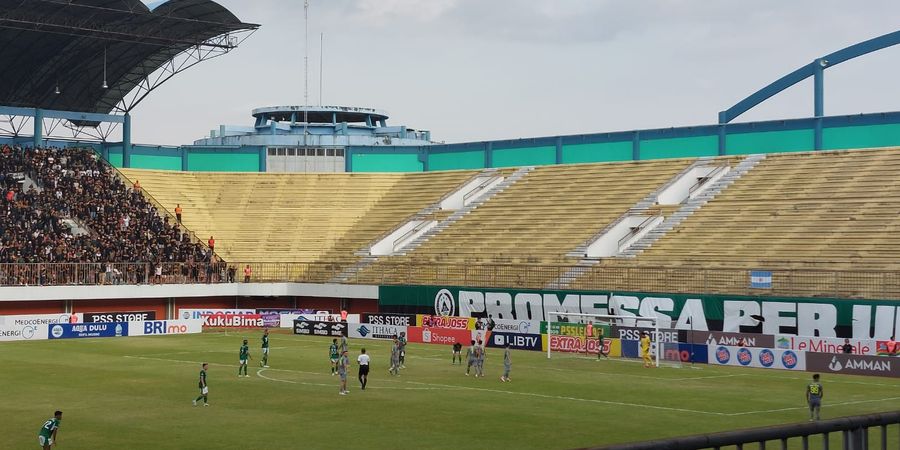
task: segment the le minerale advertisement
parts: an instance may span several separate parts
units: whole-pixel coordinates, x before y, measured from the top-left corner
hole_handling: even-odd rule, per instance
[[[877,300],[763,297],[713,295],[570,291],[543,291],[425,286],[380,286],[379,291],[379,308],[385,313],[427,314],[470,317],[491,317],[495,319],[530,321],[559,321],[558,311],[592,314],[610,314],[630,316],[656,316],[661,318],[659,328],[695,331],[716,331],[734,333],[761,333],[771,335],[842,337],[861,339],[886,339],[893,335],[900,335],[900,302]],[[623,320],[620,326],[647,326],[647,321]]]

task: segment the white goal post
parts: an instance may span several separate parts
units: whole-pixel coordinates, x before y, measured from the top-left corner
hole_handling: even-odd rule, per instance
[[[600,314],[572,313],[574,312],[557,311],[559,312],[550,312],[547,314],[548,318],[553,316],[571,318],[577,318],[578,320],[570,323],[584,323],[597,319],[619,325],[624,321],[632,322],[635,324],[630,326],[639,327],[641,323],[646,323],[650,325],[648,328],[652,327],[654,331],[653,339],[659,336],[659,317],[635,316]],[[547,326],[546,330],[548,335],[547,344],[547,358],[551,359],[551,346],[552,322],[546,321]],[[656,367],[660,367],[660,354],[663,352],[662,343],[657,342],[654,358]],[[611,335],[605,338],[611,338]]]

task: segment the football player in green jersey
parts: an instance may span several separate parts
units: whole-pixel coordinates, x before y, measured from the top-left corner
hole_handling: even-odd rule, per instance
[[[262,336],[262,359],[260,365],[265,368],[269,367],[267,363],[269,351],[269,331],[266,327]]]
[[[337,340],[336,338],[332,340],[332,344],[330,345],[329,350],[331,365],[331,375],[334,376],[337,372],[339,356]]]
[[[240,378],[243,371],[243,377],[250,377],[247,373],[247,365],[249,359],[251,358],[249,352],[248,340],[244,338],[243,344],[240,348],[239,359],[240,364],[238,374]]]
[[[208,399],[207,372],[208,364],[203,362],[199,377],[199,381],[198,385],[200,390],[200,395],[193,401],[193,405],[196,406],[198,401],[202,399],[204,403],[204,406],[209,406]]]
[[[62,412],[57,410],[54,414],[54,417],[47,420],[43,425],[40,430],[38,438],[39,438],[39,443],[44,450],[49,450],[56,441],[57,439],[58,430],[62,416]]]

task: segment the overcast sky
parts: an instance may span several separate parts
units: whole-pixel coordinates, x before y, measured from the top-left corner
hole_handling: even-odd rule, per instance
[[[431,130],[434,140],[453,142],[584,133],[716,123],[717,113],[779,77],[829,52],[899,29],[900,1],[774,0],[741,1],[535,0],[310,0],[310,102],[319,103],[319,33],[325,33],[323,104],[375,107],[389,112],[389,124]],[[303,0],[219,0],[242,20],[263,25],[233,53],[201,64],[171,79],[134,111],[134,143],[189,144],[222,124],[252,125],[250,110],[262,106],[303,104]],[[900,110],[900,48],[889,48],[825,71],[825,113],[831,115]],[[737,122],[812,116],[812,85],[809,79],[741,116]]]

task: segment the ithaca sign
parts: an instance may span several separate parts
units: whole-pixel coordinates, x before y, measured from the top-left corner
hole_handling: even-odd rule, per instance
[[[900,333],[900,301],[754,297],[712,295],[579,292],[455,288],[424,286],[380,286],[379,291],[379,307],[382,312],[412,313],[472,317],[489,317],[502,320],[535,321],[559,321],[561,316],[558,312],[628,316],[617,324],[626,327],[647,326],[647,321],[638,320],[636,316],[654,316],[659,318],[659,328],[704,332],[715,331],[730,333],[761,333],[769,335],[784,335],[870,339],[885,339]]]

